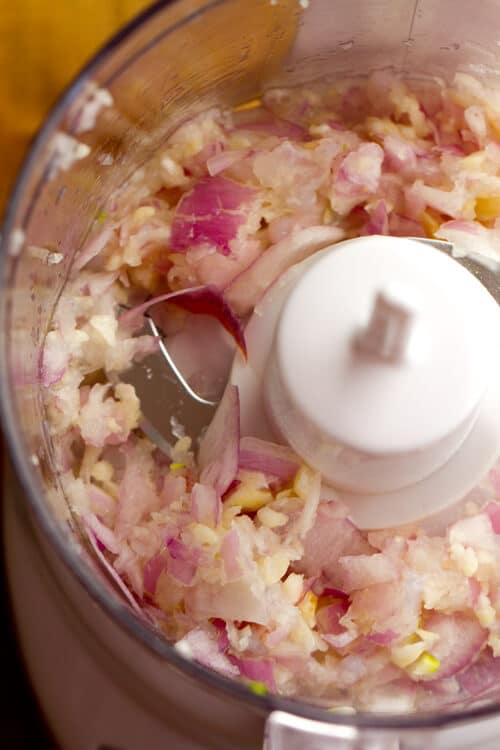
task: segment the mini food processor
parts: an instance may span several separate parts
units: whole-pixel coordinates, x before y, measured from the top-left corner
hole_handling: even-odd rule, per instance
[[[394,3],[378,0],[254,0],[179,0],[158,3],[110,42],[81,75],[52,112],[30,152],[8,208],[2,240],[1,271],[1,388],[3,419],[17,478],[8,474],[4,513],[9,582],[20,642],[34,687],[58,744],[77,750],[134,750],[139,747],[280,749],[311,748],[496,748],[500,740],[500,688],[488,673],[478,697],[406,713],[395,690],[378,710],[355,711],[349,706],[331,709],[317,701],[259,694],[186,658],[137,615],[110,582],[75,526],[58,477],[39,382],[40,355],[52,314],[77,254],[97,237],[104,204],[119,186],[133,189],[143,168],[179,124],[215,105],[236,106],[271,88],[297,86],[326,76],[332,81],[388,69],[408,77],[449,80],[459,70],[497,87],[500,44],[497,2],[484,0],[479,9],[466,2],[419,0]],[[283,273],[258,302],[246,328],[247,360],[237,352],[229,377],[230,387],[238,386],[241,402],[241,435],[264,439],[278,436],[334,487],[361,529],[380,529],[420,521],[431,527],[456,514],[456,507],[490,468],[500,453],[500,348],[499,281],[497,260],[458,252],[453,242],[376,236],[342,240],[327,234],[318,243],[319,252]],[[153,396],[169,415],[188,424],[194,400],[180,397],[177,385]],[[212,419],[213,405],[206,398],[198,429]],[[341,409],[329,409],[331,389],[341,394]],[[424,419],[424,401],[436,417]]]

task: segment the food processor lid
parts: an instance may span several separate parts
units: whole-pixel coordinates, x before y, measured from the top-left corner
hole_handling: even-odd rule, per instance
[[[500,446],[500,363],[494,337],[500,333],[500,313],[497,303],[481,283],[457,261],[424,240],[371,235],[337,244],[292,269],[262,300],[247,328],[248,366],[236,359],[231,379],[240,389],[243,433],[286,441],[310,466],[323,474],[324,480],[340,492],[349,505],[355,522],[363,528],[394,526],[422,519],[461,499],[496,459]]]

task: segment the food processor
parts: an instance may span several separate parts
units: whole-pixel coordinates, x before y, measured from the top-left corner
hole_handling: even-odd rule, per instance
[[[40,353],[47,327],[76,253],[96,236],[103,204],[115,190],[134,178],[180,123],[214,105],[234,105],[252,99],[271,86],[294,86],[326,76],[344,78],[387,69],[413,77],[448,79],[459,70],[497,85],[500,48],[497,1],[483,0],[479,8],[468,2],[421,0],[390,2],[370,0],[179,0],[158,3],[112,40],[77,79],[48,118],[27,159],[8,208],[2,240],[1,269],[0,367],[3,421],[15,469],[7,475],[5,491],[5,543],[11,595],[20,643],[32,683],[56,740],[62,748],[101,750],[235,748],[278,750],[338,748],[496,748],[500,741],[500,691],[493,686],[473,701],[411,713],[402,712],[396,692],[379,711],[328,710],[318,702],[252,693],[246,688],[187,659],[134,613],[108,580],[74,524],[58,480],[38,376]],[[366,240],[351,240],[350,252],[324,250],[298,279],[289,278],[269,304],[279,330],[278,345],[271,352],[274,327],[267,325],[269,357],[262,357],[262,377],[247,385],[237,357],[230,377],[242,388],[242,429],[264,437],[268,428],[257,406],[267,401],[275,428],[309,461],[323,461],[321,452],[308,455],[310,443],[326,444],[325,466],[336,462],[334,477],[364,528],[405,523],[404,508],[418,508],[418,518],[450,511],[497,455],[500,412],[496,378],[484,381],[484,372],[497,373],[498,275],[496,266],[467,257],[461,266],[449,257],[454,248],[422,246],[422,261],[437,274],[455,274],[456,307],[463,298],[474,300],[472,311],[460,319],[467,337],[456,336],[456,319],[441,320],[440,339],[462,365],[470,358],[480,363],[457,398],[450,398],[443,423],[399,433],[395,461],[386,434],[371,431],[369,446],[358,440],[354,420],[332,423],[322,417],[321,394],[326,384],[319,378],[305,400],[300,368],[290,374],[299,310],[321,290],[322,269],[332,263],[348,291],[355,256],[362,270],[366,265]],[[353,356],[397,364],[419,357],[419,328],[433,312],[432,294],[423,309],[406,289],[362,272],[355,292],[365,301],[364,321],[352,343]],[[403,501],[396,493],[427,476],[441,483],[443,504],[439,509],[422,506],[427,493]],[[342,460],[342,445],[356,445],[356,466],[367,450],[381,459],[352,474],[352,461]],[[375,239],[372,245],[388,267],[397,266],[397,249]],[[300,333],[302,347],[324,340],[311,335],[312,318]],[[307,439],[303,445],[293,414],[307,414]],[[377,521],[365,496],[368,488],[378,491]],[[447,459],[459,449],[466,449],[452,473],[446,471]],[[346,293],[341,309],[347,314],[357,295]],[[254,336],[263,354],[261,331],[248,335],[249,350]],[[313,359],[321,356],[323,346],[306,349]],[[336,313],[337,298],[322,291]]]

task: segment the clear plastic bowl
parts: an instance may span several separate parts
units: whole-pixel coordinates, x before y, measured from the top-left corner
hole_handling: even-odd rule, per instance
[[[251,694],[246,688],[186,660],[136,617],[101,575],[72,523],[54,468],[37,375],[40,350],[50,317],[76,251],[93,234],[104,199],[150,157],[182,120],[215,104],[235,104],[258,95],[266,86],[298,84],[327,74],[342,77],[388,67],[413,75],[448,77],[458,69],[498,82],[500,25],[496,0],[484,0],[479,4],[457,0],[312,0],[308,3],[295,0],[181,0],[157,3],[113,39],[77,78],[47,119],[28,156],[7,209],[0,258],[0,383],[3,424],[31,523],[32,533],[65,597],[86,624],[92,640],[104,644],[113,669],[119,664],[116,680],[128,680],[139,701],[146,702],[160,717],[166,700],[192,718],[192,732],[208,726],[214,747],[261,747],[265,721],[268,725],[268,749],[299,747],[305,736],[315,737],[315,749],[336,741],[336,747],[430,747],[429,735],[440,729],[436,746],[478,747],[478,735],[493,736],[500,709],[500,690],[471,705],[451,707],[445,711],[408,714],[336,714],[306,702]],[[92,130],[76,137],[90,146],[90,155],[68,169],[60,168],[57,133],[75,134],[74,112],[89,80],[111,92],[114,102]],[[64,256],[62,262],[50,265],[41,247]]]

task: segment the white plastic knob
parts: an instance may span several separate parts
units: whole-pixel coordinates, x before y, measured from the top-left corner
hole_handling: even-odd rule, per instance
[[[408,305],[403,296],[396,296],[387,290],[377,292],[374,302],[370,320],[367,327],[358,333],[353,340],[353,345],[361,352],[372,355],[382,361],[392,362],[394,364],[403,362],[408,356],[409,341],[416,314],[415,309]]]

